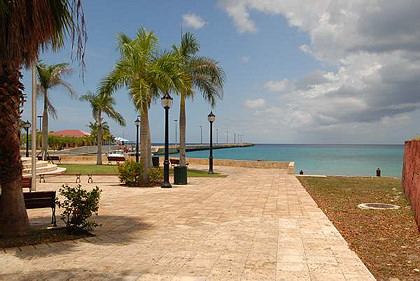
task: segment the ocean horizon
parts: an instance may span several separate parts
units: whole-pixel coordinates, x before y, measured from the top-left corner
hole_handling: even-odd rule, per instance
[[[215,159],[256,160],[295,162],[295,172],[298,173],[301,169],[305,174],[324,175],[363,176],[375,176],[376,169],[380,168],[382,172],[382,176],[396,177],[401,178],[404,149],[404,144],[254,144],[254,146],[223,149],[215,149],[213,153]],[[187,152],[187,157],[196,158],[208,158],[209,150],[199,151]]]

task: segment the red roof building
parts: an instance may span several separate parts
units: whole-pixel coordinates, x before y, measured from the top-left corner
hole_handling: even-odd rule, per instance
[[[86,132],[78,130],[60,130],[62,131],[51,132],[48,134],[53,135],[64,137],[81,137],[88,136],[91,134]]]

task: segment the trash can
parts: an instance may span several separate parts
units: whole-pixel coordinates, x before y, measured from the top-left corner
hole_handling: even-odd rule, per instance
[[[152,156],[152,163],[154,168],[159,168],[159,156]]]
[[[187,184],[187,167],[185,166],[178,166],[174,167],[174,184],[179,185],[183,185]]]

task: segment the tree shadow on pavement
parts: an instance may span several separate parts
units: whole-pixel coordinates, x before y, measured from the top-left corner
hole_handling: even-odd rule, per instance
[[[135,276],[130,275],[130,271],[112,272],[106,272],[92,269],[74,268],[68,269],[61,269],[43,270],[39,270],[20,273],[0,274],[0,280],[54,280],[113,280],[118,281],[136,279]]]
[[[140,239],[151,227],[149,224],[142,222],[141,218],[132,216],[114,216],[104,215],[93,219],[101,225],[92,232],[93,236],[89,237],[84,237],[79,239],[56,242],[45,244],[40,244],[32,246],[25,246],[17,248],[6,248],[5,253],[12,253],[16,256],[23,259],[30,259],[33,257],[39,257],[64,254],[71,251],[76,247],[84,243],[104,245],[110,244],[113,245],[125,245],[130,244],[133,239]],[[38,221],[48,221],[48,218],[40,217],[39,216]]]

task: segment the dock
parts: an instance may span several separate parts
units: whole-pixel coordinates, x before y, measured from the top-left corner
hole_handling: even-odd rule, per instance
[[[224,143],[222,144],[213,144],[213,149],[221,149],[234,148],[249,147],[255,145],[251,143],[232,143],[228,144]],[[196,151],[209,150],[210,148],[209,144],[189,144],[187,145],[186,146],[186,152]],[[159,155],[163,155],[164,153],[164,146],[152,146],[152,151],[155,151],[154,154]],[[169,152],[170,154],[174,154],[179,153],[179,145],[170,145],[169,148]]]

